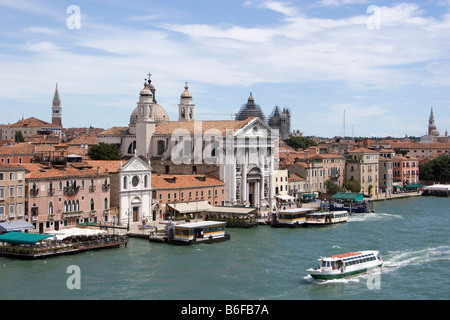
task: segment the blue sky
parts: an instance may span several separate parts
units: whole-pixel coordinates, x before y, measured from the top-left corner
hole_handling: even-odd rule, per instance
[[[0,0],[0,124],[6,124],[32,116],[51,122],[51,102],[57,82],[62,100],[64,127],[99,127],[126,126],[135,107],[145,78],[151,72],[157,100],[167,111],[171,120],[177,120],[177,106],[186,81],[194,98],[197,120],[228,119],[245,104],[250,93],[268,117],[276,105],[291,109],[291,129],[301,131],[306,135],[332,137],[344,134],[344,111],[345,115],[345,135],[350,136],[419,136],[426,133],[430,108],[433,107],[437,126],[441,134],[450,129],[450,0],[407,1],[333,0],[286,1],[268,0],[244,0],[90,1]],[[76,11],[68,10],[70,5],[76,5],[80,12],[79,21]]]

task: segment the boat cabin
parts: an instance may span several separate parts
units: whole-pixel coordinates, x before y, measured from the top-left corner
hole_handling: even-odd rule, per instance
[[[207,243],[227,240],[231,237],[225,231],[226,222],[212,221],[201,221],[201,222],[178,224],[173,225],[169,226],[169,237],[168,242],[174,244],[184,244]]]
[[[293,209],[289,209],[280,211],[276,214],[273,214],[272,221],[272,227],[298,227],[303,225],[306,219],[307,214],[314,212],[314,209],[306,208],[295,208]]]

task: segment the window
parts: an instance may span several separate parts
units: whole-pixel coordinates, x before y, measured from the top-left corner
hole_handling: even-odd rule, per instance
[[[5,196],[5,188],[4,187],[0,187],[0,198],[4,198]]]
[[[10,204],[9,207],[9,212],[10,216],[13,216],[15,213],[15,206],[14,204]]]
[[[53,215],[53,203],[51,202],[49,202],[49,206],[48,209],[49,215]]]
[[[106,196],[104,199],[104,209],[107,209],[108,207],[108,200]]]
[[[14,180],[14,174],[12,171],[9,175],[9,180],[12,181]]]
[[[23,186],[17,186],[17,195],[18,197],[22,197],[23,195]]]
[[[94,199],[91,198],[90,203],[90,210],[93,210],[91,211],[95,210],[95,208]]]
[[[14,197],[15,192],[13,191],[15,191],[15,187],[11,186],[9,188],[9,195],[10,197]]]
[[[124,177],[123,180],[123,189],[127,189],[127,177]]]

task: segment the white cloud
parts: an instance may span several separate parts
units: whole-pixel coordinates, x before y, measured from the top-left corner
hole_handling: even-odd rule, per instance
[[[368,3],[368,0],[319,0],[316,5],[319,6],[339,6],[357,4],[364,4]]]

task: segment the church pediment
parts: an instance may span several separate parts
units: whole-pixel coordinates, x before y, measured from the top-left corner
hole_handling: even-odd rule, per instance
[[[265,138],[269,136],[275,138],[279,135],[278,134],[277,130],[274,130],[271,128],[264,122],[260,119],[259,118],[255,118],[244,126],[244,127],[237,131],[235,135],[238,137],[258,137]]]
[[[146,171],[151,171],[152,169],[150,165],[138,157],[134,155],[126,164],[126,165],[121,168],[121,171],[124,172]]]

